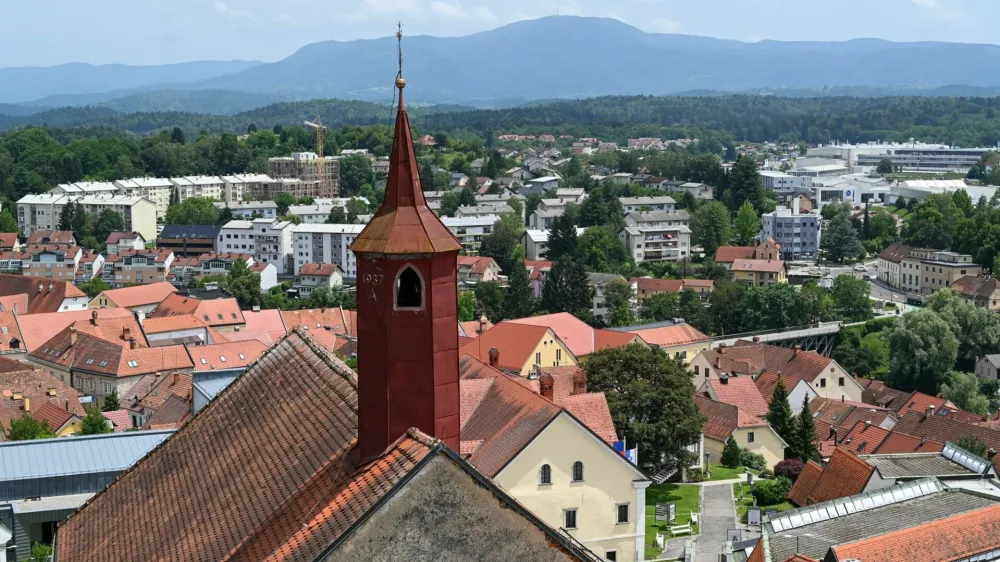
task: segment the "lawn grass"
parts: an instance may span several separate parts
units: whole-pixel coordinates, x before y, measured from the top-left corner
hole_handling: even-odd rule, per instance
[[[745,468],[741,466],[734,468],[730,468],[717,464],[711,464],[711,477],[705,480],[712,481],[740,478],[745,472]]]
[[[645,523],[646,527],[646,558],[654,558],[659,555],[660,551],[655,542],[655,537],[658,532],[671,537],[667,531],[669,524],[655,521],[655,505],[676,502],[676,519],[673,525],[683,525],[691,522],[690,512],[700,513],[699,486],[687,484],[663,484],[649,487],[646,491]],[[693,524],[694,534],[698,533],[698,526]]]
[[[746,523],[748,510],[753,504],[753,499],[748,485],[737,483],[733,483],[733,494],[735,501],[737,516],[742,523]],[[779,511],[785,511],[796,508],[787,501],[776,504],[765,506],[761,506],[762,512],[768,509],[773,509]]]

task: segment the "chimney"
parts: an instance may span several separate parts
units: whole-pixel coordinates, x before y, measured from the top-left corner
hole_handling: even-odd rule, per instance
[[[754,336],[752,339],[753,343],[760,343],[760,339],[759,336]]]
[[[99,325],[98,324],[98,311],[94,309],[91,313],[91,324],[95,326]]]
[[[997,452],[994,448],[990,448],[987,452],[987,459],[988,459],[992,461],[993,460],[997,453]]]
[[[720,375],[719,380],[720,384],[724,385],[728,385],[728,378],[730,378],[726,375]]]
[[[43,292],[44,288],[44,284],[43,283],[39,283],[38,288],[38,293],[39,293]]]
[[[550,401],[554,401],[554,380],[551,374],[543,372],[542,373],[539,378],[540,393],[542,396]]]
[[[123,327],[123,339],[128,340],[131,336],[130,332],[130,328],[126,326],[127,327]]]
[[[871,422],[870,420],[866,420],[865,423],[865,430],[866,430],[871,427]]]
[[[77,342],[77,329],[76,327],[71,325],[70,328],[70,344],[71,346],[75,346]]]
[[[718,351],[720,354],[724,354],[726,351],[726,347],[727,347],[725,343],[720,344]]]
[[[488,353],[489,360],[489,364],[491,367],[498,368],[499,360],[499,350],[495,347],[490,347]]]
[[[932,404],[927,406],[926,411],[926,416],[929,417],[933,417],[933,416],[935,412],[935,406]]]
[[[24,412],[30,412],[30,398],[28,397],[24,397],[23,400],[23,408]]]
[[[484,314],[480,319],[479,322],[479,329],[478,333],[481,335],[482,334],[486,331],[486,326],[488,322],[488,320]]]
[[[136,343],[136,338],[132,337],[128,338],[129,344],[129,349],[133,350],[136,349],[137,344]]]
[[[721,369],[721,359],[720,357],[716,357],[715,362],[715,368],[718,369],[716,370]]]
[[[801,352],[801,345],[795,345],[794,348],[793,353],[793,357],[797,357]]]
[[[587,375],[583,369],[578,368],[573,375],[573,395],[585,394],[588,392],[587,387]]]
[[[857,380],[858,376],[856,372],[852,372],[851,375],[854,380]]]
[[[835,445],[836,443],[836,439],[837,435],[836,428],[831,426],[830,429],[829,435],[829,439],[835,440],[834,441]]]

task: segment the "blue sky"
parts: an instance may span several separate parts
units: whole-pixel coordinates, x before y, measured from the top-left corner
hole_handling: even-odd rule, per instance
[[[843,40],[861,37],[877,37],[898,41],[930,40],[1000,44],[1000,33],[994,23],[1000,19],[1000,0],[62,0],[6,1],[0,21],[0,67],[53,65],[68,62],[152,64],[209,59],[250,59],[270,61],[281,59],[307,43],[328,39],[347,40],[392,35],[396,21],[403,20],[407,34],[465,35],[524,19],[531,19],[558,13],[615,18],[647,31],[693,34],[741,40]]]

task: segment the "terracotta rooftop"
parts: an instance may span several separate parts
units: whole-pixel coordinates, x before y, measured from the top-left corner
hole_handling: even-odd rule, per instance
[[[23,400],[14,400],[15,392],[28,398],[32,409],[36,409],[49,402],[80,417],[86,414],[79,401],[80,393],[57,378],[41,370],[37,370],[29,365],[4,359],[4,370],[0,372],[0,425],[3,431],[9,429],[11,420],[21,417],[23,413]],[[18,371],[13,363],[19,363],[23,368]]]
[[[109,301],[122,308],[128,308],[140,306],[146,306],[159,303],[172,294],[176,293],[176,289],[171,283],[165,282],[154,283],[107,290],[103,292],[103,296],[109,299]]]
[[[769,406],[750,377],[729,377],[725,379],[712,379],[708,381],[718,401],[731,405],[736,406],[749,414],[760,417],[765,416],[769,410]]]
[[[755,247],[720,246],[722,247],[717,248],[715,256],[715,263],[729,263],[731,264],[738,259],[749,259],[752,255],[754,251]]]
[[[609,445],[613,445],[618,439],[605,394],[601,393],[585,393],[554,400],[555,404],[567,410],[582,423],[588,427]]]
[[[142,329],[145,334],[157,334],[181,330],[204,329],[207,325],[192,314],[184,314],[186,315],[167,316],[146,318],[142,324]]]
[[[857,421],[847,435],[841,441],[841,446],[857,454],[871,454],[879,447],[889,434],[889,431],[875,425]]]
[[[137,232],[112,232],[108,237],[105,244],[117,244],[123,240],[132,240],[137,239],[143,236]]]
[[[75,239],[72,231],[55,231],[46,230],[34,232],[27,237],[26,242],[28,244],[73,244]]]
[[[161,375],[151,375],[156,379],[148,393],[140,399],[140,404],[145,407],[155,410],[161,408],[169,396],[174,395],[189,401],[192,399],[192,375],[189,373],[172,373]]]
[[[632,326],[615,330],[630,332],[637,335],[645,342],[650,345],[655,345],[663,347],[668,347],[709,341],[711,338],[687,323],[675,324],[671,322],[666,325]]]
[[[168,296],[149,314],[147,318],[160,318],[168,316],[193,315],[207,326],[228,326],[245,324],[244,316],[235,298],[202,300],[174,293]]]
[[[106,257],[105,263],[113,263],[124,260],[127,258],[141,257],[142,258],[153,258],[156,263],[165,263],[173,254],[172,250],[166,249],[144,249],[140,250],[132,249],[119,249],[118,253],[110,255]]]
[[[17,233],[0,233],[0,248],[12,248],[18,244],[18,237]]]
[[[460,255],[458,258],[458,267],[460,271],[467,269],[473,274],[480,275],[484,273],[488,270],[491,263],[497,263],[491,257],[479,256],[468,256]]]
[[[32,405],[30,415],[37,420],[43,422],[47,423],[49,428],[54,431],[60,428],[75,417],[78,418],[75,414],[65,409],[65,407],[57,405],[51,401],[47,401],[38,406]]]
[[[76,297],[85,303],[86,295],[72,284],[61,280],[35,278],[22,275],[0,274],[0,297],[27,294],[28,298],[28,313],[32,314],[52,312],[59,312],[62,308],[64,299]]]
[[[973,559],[977,555],[996,550],[997,537],[1000,532],[1000,504],[988,507],[967,512],[858,541],[832,547],[836,560],[861,560],[865,562],[911,562],[923,560],[946,561]]]
[[[16,312],[19,314],[27,314],[28,310],[28,294],[20,294],[18,295],[9,295],[0,297],[0,310]]]
[[[768,425],[766,421],[741,411],[738,407],[727,404],[699,395],[695,395],[695,400],[701,414],[706,419],[702,430],[706,437],[725,442],[738,427],[759,427]]]
[[[927,412],[928,407],[933,405],[935,408],[935,415],[947,416],[966,423],[975,423],[983,421],[983,417],[978,415],[963,411],[950,402],[939,396],[933,396],[917,391],[913,391],[906,400],[901,402],[897,410],[898,414],[903,415],[909,412],[917,412],[923,414]]]
[[[766,371],[758,375],[754,382],[763,399],[769,404],[771,400],[779,379],[785,387],[786,392],[790,392],[801,379],[793,376],[785,375],[779,375],[775,373]]]
[[[784,267],[784,261],[775,259],[773,260],[751,259],[737,259],[733,262],[732,271],[745,271],[771,273],[779,273]]]
[[[741,340],[733,346],[707,350],[702,352],[707,360],[714,365],[718,358],[721,371],[755,375],[764,371],[779,373],[783,376],[802,378],[810,383],[829,366],[833,360],[809,351],[803,351]]]
[[[114,433],[120,433],[132,428],[133,425],[129,410],[125,409],[116,410],[107,412],[102,412],[102,416],[106,418],[112,424]]]
[[[248,366],[259,358],[269,347],[255,340],[247,341],[207,345],[186,346],[189,354],[194,364],[194,371],[200,371],[234,369]]]
[[[17,349],[24,350],[23,336],[20,331],[17,319],[17,315],[12,311],[0,311],[0,351],[5,351]]]
[[[879,259],[898,264],[904,258],[909,254],[911,247],[898,242],[894,242],[885,248],[879,255]]]
[[[892,454],[922,452],[938,452],[942,451],[945,444],[919,437],[909,435],[896,431],[890,431],[886,437],[874,452],[877,454]]]
[[[471,338],[477,337],[480,333],[488,330],[495,325],[487,320],[485,324],[481,324],[480,320],[474,320],[472,321],[459,322],[459,335]]]
[[[334,274],[338,269],[338,265],[331,263],[306,263],[301,266],[299,273],[299,276],[304,276],[308,275],[313,276],[321,276],[328,277]]]
[[[563,312],[529,317],[505,321],[505,323],[549,327],[570,350],[577,357],[588,355],[595,350],[595,329],[570,313]]]
[[[646,342],[637,334],[629,332],[623,332],[612,330],[594,329],[594,351],[596,352],[608,348],[612,348],[623,347],[633,343],[646,346]]]
[[[169,394],[160,406],[147,421],[143,426],[143,430],[153,430],[176,429],[186,423],[193,413],[193,403],[190,397],[184,398],[175,394]]]
[[[929,416],[916,412],[909,412],[900,418],[893,428],[893,433],[901,433],[942,443],[950,441],[957,442],[963,437],[970,435],[977,437],[988,447],[1000,451],[1000,431],[963,422],[950,417],[937,415]],[[1000,460],[1000,456],[994,458],[994,467]]]
[[[823,472],[823,468],[815,462],[810,460],[804,466],[788,495],[788,499],[792,501],[795,505],[802,506],[808,505],[808,498],[818,482]]]
[[[844,447],[837,447],[817,480],[815,485],[807,496],[807,503],[813,504],[861,493],[865,488],[875,469]]]
[[[272,309],[271,310],[249,311],[243,311],[244,320],[246,321],[245,331],[266,331],[275,343],[287,334],[280,310]]]
[[[309,330],[329,328],[335,332],[357,336],[356,322],[352,320],[356,317],[355,311],[348,311],[341,308],[322,308],[318,309],[307,309],[287,311],[280,311],[284,326],[289,332],[297,326],[302,326]]]
[[[539,260],[524,260],[525,266],[529,273],[529,280],[538,280],[541,278],[543,271],[550,270],[554,263],[553,261]]]
[[[543,340],[554,342],[557,337],[550,329],[544,326],[526,325],[513,323],[504,321],[498,324],[485,333],[461,346],[459,350],[459,355],[469,355],[483,362],[489,363],[489,351],[491,347],[496,348],[499,352],[498,367],[505,370],[520,372],[526,363],[534,360],[533,353]]]

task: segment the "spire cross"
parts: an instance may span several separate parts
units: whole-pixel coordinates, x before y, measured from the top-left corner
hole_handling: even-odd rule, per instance
[[[401,22],[398,22],[398,30],[396,34],[397,41],[398,61],[399,68],[397,78],[401,78],[402,76],[403,54],[402,56],[401,42],[403,35],[402,30],[402,26]]]

